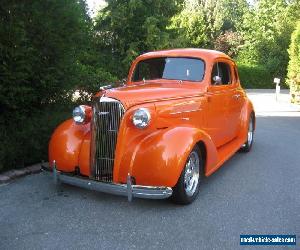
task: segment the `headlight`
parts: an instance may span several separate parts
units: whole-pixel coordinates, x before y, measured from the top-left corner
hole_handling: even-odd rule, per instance
[[[141,108],[137,110],[134,113],[132,120],[133,124],[138,128],[142,129],[148,126],[150,121],[151,117],[149,110],[145,108]]]
[[[76,123],[81,124],[85,122],[86,115],[86,111],[85,106],[81,105],[79,106],[75,108],[74,107],[73,114],[73,119]]]

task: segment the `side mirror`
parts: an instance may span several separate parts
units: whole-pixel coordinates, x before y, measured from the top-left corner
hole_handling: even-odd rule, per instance
[[[214,76],[213,79],[214,85],[220,85],[222,82],[222,80],[220,76]]]

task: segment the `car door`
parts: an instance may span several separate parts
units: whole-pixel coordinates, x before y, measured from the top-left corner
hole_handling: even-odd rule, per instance
[[[229,112],[227,117],[229,125],[229,128],[231,132],[231,137],[235,137],[238,135],[241,118],[241,111],[243,106],[244,96],[244,92],[240,85],[240,82],[238,74],[236,65],[232,62],[230,62],[232,79],[232,91],[230,100],[229,105]]]
[[[231,111],[230,104],[234,94],[234,87],[232,83],[231,69],[228,61],[224,59],[220,59],[214,63],[211,73],[211,82],[207,92],[207,97],[208,103],[206,119],[206,127],[207,131],[211,137],[217,147],[219,147],[225,144],[234,138],[232,131],[231,122],[229,122],[228,115]],[[219,77],[219,80],[214,78]]]

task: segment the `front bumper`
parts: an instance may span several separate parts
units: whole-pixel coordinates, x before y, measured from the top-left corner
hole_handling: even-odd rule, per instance
[[[48,173],[52,173],[55,185],[61,182],[91,190],[112,194],[123,196],[126,196],[128,199],[128,201],[132,201],[133,197],[139,198],[154,199],[166,199],[172,195],[172,188],[168,187],[159,187],[149,186],[133,185],[131,176],[128,174],[127,180],[127,184],[118,184],[106,183],[92,180],[88,178],[78,177],[67,174],[60,171],[56,169],[56,165],[53,161],[53,170],[43,167],[42,168],[43,172]]]

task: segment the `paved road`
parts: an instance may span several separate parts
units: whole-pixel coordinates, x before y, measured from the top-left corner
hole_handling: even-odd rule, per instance
[[[125,198],[102,194],[64,185],[62,191],[55,191],[54,187],[50,180],[41,174],[33,175],[20,179],[8,185],[0,186],[0,249],[163,249],[255,249],[239,246],[239,234],[298,234],[298,250],[300,239],[300,117],[292,116],[296,112],[292,111],[290,116],[278,116],[273,114],[266,117],[263,112],[257,117],[257,129],[253,151],[247,154],[238,153],[213,175],[205,180],[201,187],[199,198],[192,204],[188,206],[178,206],[166,201],[136,200],[132,203],[128,203]],[[250,93],[257,107],[262,104],[256,100],[262,93]],[[263,98],[265,103],[269,99]],[[269,249],[283,249],[273,247]],[[295,246],[288,249],[297,249]]]

